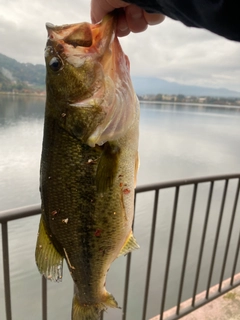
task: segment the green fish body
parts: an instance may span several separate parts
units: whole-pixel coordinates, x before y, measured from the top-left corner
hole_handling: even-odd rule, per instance
[[[100,24],[92,25],[87,23],[59,26],[47,24],[48,40],[45,53],[47,73],[46,81],[47,93],[41,166],[40,187],[42,203],[42,211],[36,248],[36,262],[40,272],[53,281],[61,281],[63,261],[65,259],[74,283],[74,293],[72,313],[72,320],[95,320],[99,318],[100,312],[108,307],[119,307],[114,298],[105,288],[106,276],[112,262],[121,254],[125,254],[138,247],[132,233],[132,226],[134,206],[134,191],[138,166],[138,143],[139,105],[130,80],[128,59],[123,53],[114,31],[116,23],[114,16],[107,16]]]

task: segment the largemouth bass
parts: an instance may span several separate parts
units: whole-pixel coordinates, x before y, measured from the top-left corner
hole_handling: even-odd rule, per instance
[[[132,232],[134,197],[134,191],[138,166],[138,144],[139,104],[130,80],[128,59],[122,50],[115,34],[116,21],[113,15],[107,15],[100,24],[83,23],[60,26],[47,24],[48,38],[45,53],[47,74],[46,79],[47,92],[40,178],[40,188],[42,203],[42,211],[36,248],[36,262],[40,272],[48,279],[59,282],[62,278],[63,259],[65,259],[74,283],[74,294],[72,308],[72,320],[94,320],[99,318],[100,312],[108,307],[118,307],[116,300],[105,288],[106,276],[111,264],[118,256],[123,255],[138,247]]]

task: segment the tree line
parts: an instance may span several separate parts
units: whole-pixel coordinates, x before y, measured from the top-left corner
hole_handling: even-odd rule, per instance
[[[205,97],[191,96],[186,96],[181,94],[175,95],[167,95],[159,93],[155,95],[151,95],[139,96],[139,100],[146,101],[156,101],[186,103],[194,103],[209,104],[230,105],[240,105],[240,98],[217,97],[203,96]]]

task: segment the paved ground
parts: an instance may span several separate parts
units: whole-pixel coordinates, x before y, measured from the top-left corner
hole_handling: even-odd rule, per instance
[[[186,316],[182,317],[181,320],[240,320],[240,286],[239,286],[224,295],[216,299],[202,307],[194,311]],[[164,318],[173,314],[175,314],[175,308],[174,308],[164,313]],[[182,308],[190,305],[191,301],[192,300],[188,300],[181,304]],[[205,295],[205,291],[197,296],[197,299],[202,299]],[[211,288],[211,292],[214,292],[219,287],[217,286]],[[149,320],[159,320],[159,316],[157,316]],[[238,277],[240,280],[240,275],[237,275],[237,279]],[[236,281],[236,276],[235,280]],[[229,284],[229,280],[228,281]]]

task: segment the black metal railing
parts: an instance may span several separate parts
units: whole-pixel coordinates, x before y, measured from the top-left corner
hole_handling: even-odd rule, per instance
[[[170,219],[166,254],[162,264],[164,266],[158,305],[159,305],[159,320],[171,320],[178,319],[209,302],[237,286],[240,284],[240,280],[234,281],[237,270],[240,245],[240,225],[238,225],[234,233],[237,233],[236,242],[232,242],[233,229],[236,224],[236,220],[240,215],[238,204],[240,185],[240,174],[227,174],[229,175],[214,176],[183,180],[179,180],[137,187],[136,189],[135,206],[136,207],[141,193],[154,192],[153,210],[151,223],[146,276],[141,319],[146,320],[149,295],[151,288],[151,276],[153,265],[154,248],[159,244],[156,243],[157,219],[161,213],[159,202],[161,192],[166,189],[174,190],[171,219]],[[166,300],[169,280],[169,276],[174,245],[174,237],[177,231],[176,222],[179,213],[178,209],[180,196],[182,189],[188,185],[192,190],[186,199],[190,199],[190,210],[186,224],[186,231],[183,235],[185,244],[182,251],[182,257],[179,263],[179,270],[181,270],[179,277],[179,285],[177,289],[176,303],[174,303],[175,311],[169,316],[164,315],[166,308]],[[29,217],[40,213],[40,205],[6,211],[0,213],[0,221],[2,228],[2,243],[4,286],[6,317],[6,320],[12,320],[12,314],[10,284],[9,259],[8,228],[8,222],[18,219]],[[201,235],[194,265],[196,270],[193,282],[191,298],[191,303],[188,307],[181,308],[181,304],[183,300],[183,290],[186,278],[186,269],[193,232],[194,219],[199,215],[196,213],[197,199],[200,199],[201,205],[200,215],[204,216],[201,231]],[[201,299],[196,299],[198,292],[198,288],[204,251],[206,247],[206,237],[213,200],[214,189],[218,189],[217,200],[220,204],[217,216],[216,228],[210,232],[214,236],[209,267],[209,271],[206,276],[207,284],[201,291],[205,291],[205,296]],[[210,290],[212,283],[213,274],[220,237],[220,232],[223,228],[226,236],[223,244],[220,269],[220,274],[217,291],[213,293]],[[128,300],[130,284],[132,254],[127,255],[125,278],[125,284],[123,296],[122,320],[127,320]],[[42,319],[47,320],[47,281],[42,277]],[[207,190],[206,205],[204,209],[202,204],[204,201],[199,196],[199,189],[203,184]],[[230,246],[235,247],[231,266],[228,266],[228,271],[226,274],[226,266],[228,259]],[[223,226],[223,219],[226,214],[229,218],[229,222]],[[223,282],[225,278],[229,278],[229,284],[223,286]],[[226,201],[231,208],[231,215],[226,209]],[[223,184],[222,189],[218,186],[214,188],[219,181]],[[103,312],[100,319],[104,320],[104,314]]]
[[[168,246],[163,285],[159,319],[162,320],[173,320],[178,319],[209,302],[232,289],[240,284],[239,280],[234,283],[234,276],[236,271],[236,267],[238,259],[240,244],[240,233],[236,244],[235,256],[230,279],[230,283],[222,288],[223,279],[229,248],[230,241],[238,203],[240,186],[240,174],[230,174],[232,175],[213,176],[168,182],[144,187],[140,187],[135,191],[138,193],[155,190],[155,196],[152,223],[151,238],[149,250],[148,265],[146,279],[144,301],[143,305],[142,320],[146,320],[146,315],[150,278],[151,274],[152,256],[153,252],[157,210],[159,194],[160,190],[168,188],[175,188],[175,192]],[[193,185],[193,190],[191,204],[190,214],[189,218],[182,264],[180,279],[180,284],[178,290],[178,298],[175,313],[168,317],[164,317],[165,304],[171,257],[177,212],[178,203],[180,188],[187,185]],[[206,210],[200,248],[197,261],[197,268],[192,297],[192,301],[190,306],[181,310],[182,293],[185,276],[186,265],[190,241],[197,192],[199,184],[209,182],[210,183]],[[211,261],[206,290],[206,294],[204,298],[196,302],[197,290],[205,242],[209,216],[215,181],[224,180],[224,188],[221,202],[221,206],[217,225],[213,251]],[[237,179],[237,182],[230,223],[225,249],[223,261],[221,268],[221,275],[219,281],[218,291],[209,296],[209,294],[219,236],[229,182],[231,179]],[[131,258],[129,254],[128,263],[131,264]],[[131,266],[127,266],[128,271]],[[127,319],[124,315],[123,320]],[[127,272],[126,277],[129,276]]]

